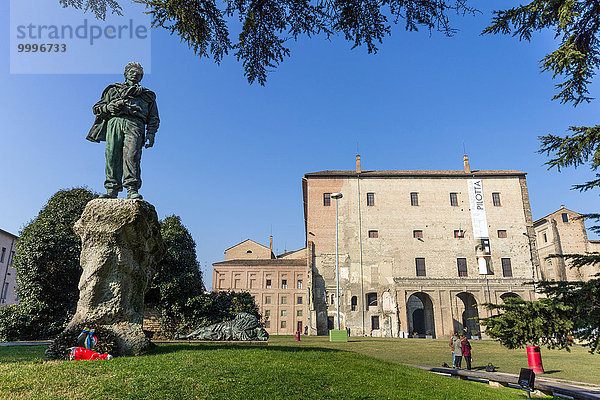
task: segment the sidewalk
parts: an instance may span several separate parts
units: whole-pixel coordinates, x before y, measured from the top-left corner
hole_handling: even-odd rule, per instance
[[[52,340],[38,340],[36,341],[24,341],[4,342],[0,342],[0,347],[17,346],[29,346],[44,345],[48,345],[52,343]]]

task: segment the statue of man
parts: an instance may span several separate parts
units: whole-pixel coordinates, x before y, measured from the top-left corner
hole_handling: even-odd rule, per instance
[[[93,106],[93,112],[97,117],[86,139],[95,142],[106,141],[105,151],[106,167],[106,179],[104,185],[107,191],[101,198],[115,198],[126,187],[128,199],[143,199],[138,191],[141,186],[141,173],[140,164],[143,145],[147,148],[154,146],[155,134],[159,126],[159,119],[155,93],[139,85],[143,75],[143,68],[139,63],[131,62],[124,68],[125,82],[112,84],[103,91],[100,101]]]

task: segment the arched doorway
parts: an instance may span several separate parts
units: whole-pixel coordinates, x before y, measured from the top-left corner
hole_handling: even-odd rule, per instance
[[[473,335],[478,336],[480,335],[480,327],[477,319],[479,318],[476,298],[470,293],[466,292],[462,292],[456,295],[457,305],[456,309],[457,311],[454,317],[454,330],[458,332],[464,332],[469,338]]]
[[[422,292],[414,293],[408,298],[407,305],[407,311],[409,334],[418,333],[419,336],[426,335],[431,335],[435,337],[435,328],[433,306],[430,296]]]

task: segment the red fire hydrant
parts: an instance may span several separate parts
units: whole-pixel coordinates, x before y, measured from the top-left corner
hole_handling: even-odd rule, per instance
[[[544,373],[544,371],[542,363],[540,347],[538,346],[527,346],[527,350],[528,362],[529,368],[533,370],[535,374]]]
[[[295,341],[300,341],[300,331],[296,331],[295,334]]]

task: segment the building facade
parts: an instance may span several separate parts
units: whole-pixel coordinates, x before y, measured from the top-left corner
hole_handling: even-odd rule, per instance
[[[18,237],[6,231],[0,229],[0,302],[0,307],[7,305],[16,304],[18,300],[16,292],[16,271],[13,265],[13,261],[16,250],[16,245]]]
[[[488,302],[500,302],[507,297],[518,296],[526,300],[534,299],[533,287],[523,285],[537,276],[538,260],[525,174],[519,171],[471,171],[468,160],[464,157],[464,171],[362,171],[358,155],[356,171],[324,171],[305,174],[302,182],[307,243],[309,304],[308,322],[311,334],[325,334],[333,327],[336,315],[336,201],[338,210],[339,244],[340,307],[341,329],[350,329],[351,334],[393,337],[420,336],[442,337],[464,329],[472,336],[480,336],[480,330],[475,318],[489,315],[484,308],[475,306]],[[331,196],[339,192],[344,196],[338,201]]]
[[[540,272],[542,280],[589,280],[596,274],[600,273],[600,268],[596,265],[587,265],[580,269],[572,268],[569,260],[549,256],[553,254],[581,254],[600,251],[600,241],[594,240],[588,240],[587,232],[585,228],[584,217],[579,213],[566,209],[563,204],[560,209],[534,222],[537,244],[540,260]]]
[[[222,291],[227,290],[248,292],[253,296],[263,318],[264,326],[269,334],[293,334],[297,331],[303,332],[307,324],[307,261],[306,249],[285,253],[276,258],[272,251],[272,238],[271,246],[267,247],[249,239],[230,248],[225,251],[225,261],[213,263],[213,291]]]

